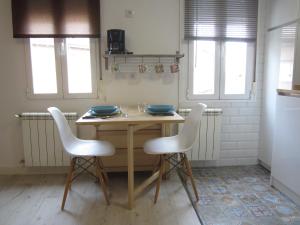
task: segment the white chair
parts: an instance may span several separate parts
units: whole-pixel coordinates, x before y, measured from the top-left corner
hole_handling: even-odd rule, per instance
[[[106,172],[104,171],[103,164],[100,157],[106,156],[110,156],[114,155],[115,151],[114,146],[110,143],[105,141],[89,140],[81,140],[74,136],[63,113],[59,109],[55,107],[49,107],[48,110],[54,119],[57,126],[61,141],[66,152],[72,156],[71,163],[69,172],[66,181],[64,194],[62,202],[61,209],[62,211],[64,208],[66,199],[72,182],[81,172],[85,171],[93,175],[95,175],[89,171],[88,168],[93,165],[96,167],[96,176],[98,179],[102,188],[107,203],[109,206],[109,200],[107,190],[108,178]],[[76,169],[81,169],[81,171],[79,174],[75,175]],[[80,163],[81,160],[84,163]]]
[[[159,167],[159,177],[157,182],[154,202],[156,204],[159,193],[161,180],[163,175],[165,172],[165,163],[168,162],[174,166],[181,165],[184,170],[185,174],[190,178],[191,182],[197,201],[200,200],[199,199],[195,183],[194,181],[190,164],[185,153],[192,149],[194,143],[199,129],[201,117],[206,107],[206,105],[200,103],[193,107],[182,128],[178,135],[169,137],[163,137],[150,140],[145,143],[144,148],[145,153],[153,155],[159,155],[159,162],[158,166],[154,169],[154,173]],[[178,161],[178,156],[180,157],[179,162]]]

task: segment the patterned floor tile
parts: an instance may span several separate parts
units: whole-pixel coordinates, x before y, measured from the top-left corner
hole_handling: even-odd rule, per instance
[[[252,184],[248,186],[255,192],[267,192],[270,188],[270,187],[264,184],[263,184],[257,183],[259,184]]]
[[[249,186],[247,185],[246,185],[239,183],[235,183],[237,184],[233,184],[227,185],[228,190],[232,193],[236,195],[241,194],[246,194],[252,192],[249,190]]]
[[[238,199],[239,198],[241,202],[247,206],[258,206],[263,204],[261,200],[254,194],[246,194],[242,195],[238,195]]]
[[[251,176],[245,176],[247,177],[243,177],[241,180],[242,182],[247,183],[258,183],[259,178]]]
[[[275,205],[280,203],[284,201],[283,198],[279,195],[274,193],[268,192],[261,192],[263,193],[259,193],[258,195],[262,201],[266,203],[267,204],[271,205]]]
[[[222,206],[226,207],[231,206],[229,207],[233,206],[237,206],[241,204],[240,203],[236,197],[232,195],[217,195],[219,196],[215,196],[216,202]]]
[[[298,209],[294,207],[289,205],[279,204],[280,205],[276,205],[273,209],[273,211],[275,211],[279,217],[284,218],[289,217],[293,218],[300,217],[300,213]]]
[[[240,182],[239,178],[238,177],[230,176],[226,176],[224,177],[223,178],[224,182],[227,184],[239,184]]]
[[[204,225],[300,225],[300,207],[294,203],[284,195],[269,185],[270,181],[270,175],[268,171],[259,166],[243,166],[239,167],[200,168],[193,169],[194,176],[196,181],[196,185],[199,192],[200,198],[199,202],[194,204],[195,209],[202,221]],[[189,193],[193,193],[189,182],[187,182],[187,189]]]
[[[212,193],[215,194],[228,194],[230,193],[226,185],[210,185],[209,187]]]
[[[249,217],[250,215],[248,211],[244,206],[240,205],[239,206],[227,207],[226,208],[223,213],[227,218],[235,219],[236,218],[240,218]]]
[[[253,206],[247,206],[247,207],[255,217],[271,216],[273,215],[273,214],[270,209],[263,205],[255,205]]]
[[[216,204],[216,200],[215,200],[214,196],[206,195],[207,196],[203,195],[205,196],[201,196],[200,195],[198,204],[201,206],[212,205]]]
[[[289,225],[300,225],[300,218],[293,218]]]

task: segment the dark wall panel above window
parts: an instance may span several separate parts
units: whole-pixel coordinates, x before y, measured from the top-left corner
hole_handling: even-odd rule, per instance
[[[12,10],[13,34],[15,38],[42,37],[100,37],[100,5],[99,0],[12,0]]]

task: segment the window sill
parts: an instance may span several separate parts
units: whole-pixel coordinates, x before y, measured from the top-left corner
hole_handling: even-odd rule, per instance
[[[63,96],[55,95],[57,96],[45,95],[27,95],[27,99],[30,100],[79,100],[94,99],[94,100],[99,98],[99,96],[89,96],[91,97],[85,96]]]

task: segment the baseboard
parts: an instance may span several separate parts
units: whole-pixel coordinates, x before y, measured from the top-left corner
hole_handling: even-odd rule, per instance
[[[260,165],[269,171],[271,171],[271,166],[267,165],[267,164],[260,160],[258,160],[258,164]]]
[[[68,173],[69,167],[67,166],[63,166],[61,167],[0,167],[0,175],[36,175],[41,174],[39,175],[46,174],[64,174]],[[108,167],[104,169],[108,172],[127,172],[127,167],[112,167],[110,168]],[[153,166],[136,166],[135,169],[136,172],[151,171],[153,170]]]
[[[25,175],[44,174],[64,174],[68,172],[68,168],[70,167],[0,167],[0,175]]]
[[[245,158],[241,159],[228,159],[212,160],[208,160],[198,161],[200,160],[195,161],[191,161],[191,165],[194,167],[212,167],[231,166],[242,166],[257,165],[258,163],[257,159],[256,158],[252,158],[246,159],[248,158]]]
[[[21,175],[40,174],[64,174],[68,172],[68,167],[0,167],[0,175]],[[253,159],[249,158],[251,159],[235,160],[215,160],[195,161],[191,161],[191,165],[194,167],[210,167],[231,166],[242,166],[253,165],[257,165],[257,160]],[[115,169],[111,170],[107,171],[113,172],[118,171]],[[142,171],[146,168],[142,169],[139,169]]]
[[[271,177],[271,185],[287,196],[295,203],[300,206],[300,196],[295,193],[286,186],[279,181],[273,177]]]

